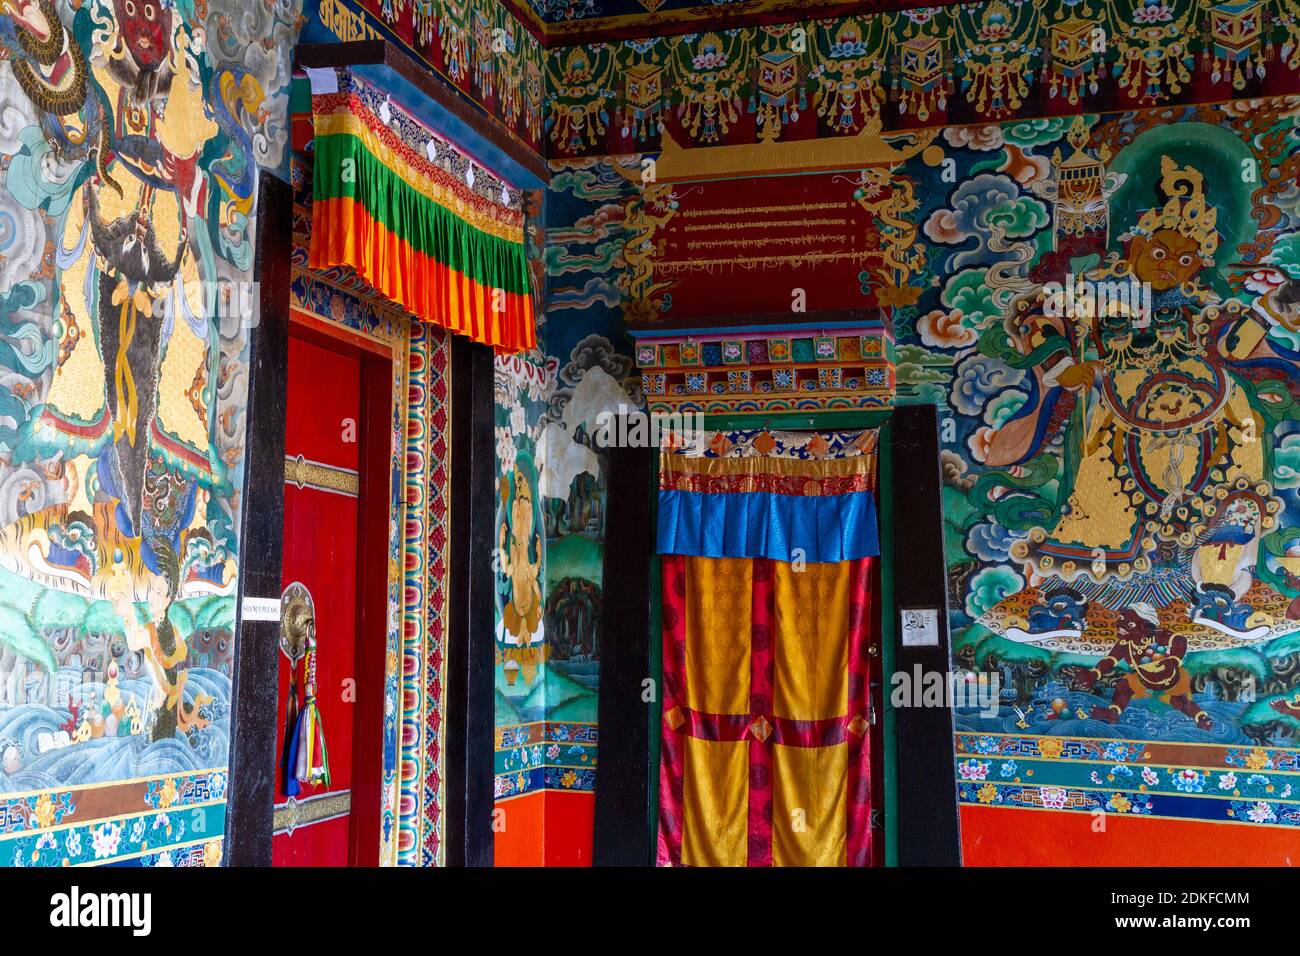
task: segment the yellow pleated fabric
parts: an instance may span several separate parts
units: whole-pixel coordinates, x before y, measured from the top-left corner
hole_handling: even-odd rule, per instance
[[[775,675],[774,714],[798,720],[830,719],[845,713],[847,706],[847,661],[850,564],[808,564],[798,571],[791,564],[777,563],[775,567]],[[772,829],[773,864],[777,866],[842,866],[845,862],[845,836],[847,747],[843,744],[827,747],[791,747],[776,745],[773,750],[774,805]]]
[[[816,720],[836,717],[845,713],[847,705],[847,628],[851,579],[849,562],[830,564],[807,564],[797,571],[792,564],[775,563],[775,716],[801,720]]]
[[[751,601],[752,564],[751,559],[709,558],[690,558],[687,562],[687,604],[689,609],[686,640],[687,702],[692,709],[711,714],[748,713],[750,701]]]
[[[846,827],[847,797],[845,784],[848,762],[847,745],[839,744],[826,747],[792,747],[777,745],[773,748],[774,802],[772,828],[772,861],[774,866],[844,866],[846,861]]]
[[[690,738],[685,743],[685,775],[691,786],[685,787],[682,850],[682,863],[689,866],[720,866],[743,867],[747,861],[748,782],[749,742],[710,741]]]

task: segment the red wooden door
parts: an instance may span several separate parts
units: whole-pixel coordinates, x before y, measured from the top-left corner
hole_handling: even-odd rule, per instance
[[[289,340],[285,454],[283,587],[297,581],[309,590],[315,608],[317,699],[329,758],[330,786],[304,784],[292,804],[286,794],[283,762],[286,708],[291,679],[301,681],[302,662],[293,676],[287,655],[280,653],[278,725],[280,762],[277,767],[276,832],[273,838],[274,865],[348,866],[356,821],[352,809],[354,738],[358,652],[366,653],[366,645],[358,643],[358,570],[359,504],[361,458],[358,437],[362,412],[362,359],[292,335]],[[359,746],[380,747],[380,740],[356,742]]]

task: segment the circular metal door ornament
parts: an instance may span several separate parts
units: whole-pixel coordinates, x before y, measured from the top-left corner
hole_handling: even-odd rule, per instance
[[[295,581],[289,584],[281,594],[281,608],[280,649],[295,667],[306,653],[309,640],[315,637],[315,620],[314,601],[310,592],[304,584]]]

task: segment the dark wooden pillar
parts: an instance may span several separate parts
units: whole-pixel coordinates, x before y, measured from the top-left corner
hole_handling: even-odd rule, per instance
[[[653,449],[647,448],[612,448],[606,456],[607,496],[601,613],[599,626],[600,678],[598,705],[598,769],[595,791],[593,863],[598,866],[644,866],[651,863],[649,799],[650,750],[649,739],[651,703],[645,700],[646,681],[651,675],[650,648],[651,562],[655,559],[653,533],[655,503],[650,488]]]
[[[944,675],[946,688],[950,664],[938,432],[936,408],[930,404],[899,407],[893,418],[892,480],[894,509],[894,582],[896,614],[909,609],[937,609],[937,643],[931,646],[904,646],[902,628],[895,627],[894,669],[907,674],[938,672]],[[898,859],[902,866],[953,866],[961,864],[953,754],[953,722],[950,707],[907,706],[895,708],[897,741]]]
[[[283,528],[283,488],[292,226],[292,191],[287,183],[263,173],[259,184],[255,271],[260,312],[256,324],[248,332],[250,340],[244,481],[240,497],[239,570],[230,757],[230,787],[227,797],[224,863],[233,866],[269,866],[276,769],[279,620],[247,620],[244,613],[245,598],[266,598],[278,603],[281,591]]]
[[[494,856],[492,824],[494,763],[495,663],[495,578],[492,553],[496,547],[496,459],[494,442],[493,365],[491,349],[460,336],[451,337],[451,438],[449,600],[446,658],[447,712],[445,716],[446,814],[446,863],[450,866],[493,866]]]

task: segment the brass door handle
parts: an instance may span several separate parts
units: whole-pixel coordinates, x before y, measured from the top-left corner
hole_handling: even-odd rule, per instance
[[[314,600],[308,588],[300,582],[289,583],[282,593],[281,608],[280,649],[295,667],[305,654],[309,643],[316,636]]]

